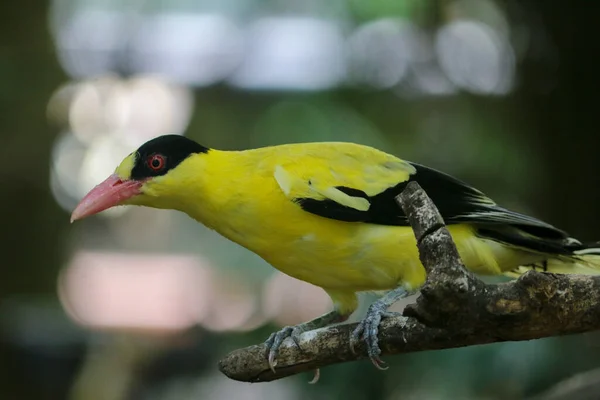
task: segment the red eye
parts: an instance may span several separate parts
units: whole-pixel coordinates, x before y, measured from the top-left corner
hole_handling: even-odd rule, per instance
[[[154,171],[158,171],[162,169],[163,168],[165,164],[165,160],[164,156],[157,154],[148,157],[147,162],[148,167],[152,170]]]

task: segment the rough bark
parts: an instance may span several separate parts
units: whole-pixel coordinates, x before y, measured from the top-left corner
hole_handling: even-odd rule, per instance
[[[464,268],[454,243],[436,207],[416,182],[411,182],[397,200],[407,215],[416,237],[421,260],[428,273],[428,277],[415,303],[407,306],[404,311],[406,318],[398,317],[383,320],[379,331],[380,345],[383,355],[389,355],[428,350],[451,348],[505,341],[517,341],[584,332],[600,329],[600,276],[560,275],[530,271],[516,280],[501,284],[486,284]],[[231,379],[248,382],[270,381],[337,363],[352,361],[367,357],[362,343],[355,356],[349,349],[349,335],[357,324],[345,324],[303,333],[298,349],[289,338],[282,345],[275,374],[269,369],[263,344],[233,351],[219,362],[219,369]]]

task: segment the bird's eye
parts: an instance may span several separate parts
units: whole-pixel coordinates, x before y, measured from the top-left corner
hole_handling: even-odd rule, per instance
[[[158,154],[154,154],[154,155],[149,156],[147,160],[147,164],[150,169],[154,171],[158,171],[162,169],[163,168],[165,164],[165,160],[164,156]]]

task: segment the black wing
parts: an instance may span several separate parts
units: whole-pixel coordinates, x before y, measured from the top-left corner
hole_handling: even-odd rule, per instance
[[[395,197],[402,192],[409,181],[416,181],[427,193],[439,210],[446,224],[470,223],[476,226],[480,236],[534,250],[548,253],[570,254],[579,243],[569,238],[566,233],[540,220],[502,208],[497,205],[480,191],[451,176],[436,170],[411,162],[417,172],[410,176],[409,180],[400,183],[374,196],[369,196],[362,190],[342,186],[337,188],[348,195],[367,199],[371,205],[368,210],[362,211],[342,205],[330,199],[320,200],[308,198],[298,198],[294,200],[306,211],[323,217],[350,222],[360,222],[382,225],[409,226],[406,216],[395,201]]]

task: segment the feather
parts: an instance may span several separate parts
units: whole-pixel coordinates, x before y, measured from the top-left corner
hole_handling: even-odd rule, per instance
[[[566,233],[540,220],[501,207],[479,190],[449,175],[415,163],[410,163],[414,170],[412,174],[406,174],[409,170],[404,167],[398,168],[402,173],[398,181],[390,182],[388,187],[378,192],[373,191],[371,180],[364,179],[360,176],[345,176],[342,169],[336,169],[337,181],[331,182],[332,186],[318,186],[313,178],[305,184],[313,188],[315,193],[308,196],[297,196],[292,199],[306,211],[324,217],[349,222],[361,222],[382,225],[405,226],[409,225],[405,215],[395,200],[410,181],[417,181],[437,206],[445,222],[449,225],[467,223],[474,225],[478,236],[519,247],[555,254],[569,254],[573,249],[566,245],[568,238]],[[389,183],[389,175],[384,171],[390,171],[388,160],[378,165],[373,163],[368,170],[370,179],[377,180],[377,170]]]

